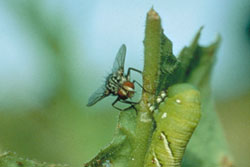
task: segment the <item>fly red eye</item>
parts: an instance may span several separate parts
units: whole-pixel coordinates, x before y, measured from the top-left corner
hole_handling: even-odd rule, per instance
[[[123,86],[126,86],[131,88],[134,89],[134,83],[127,81],[123,83]]]

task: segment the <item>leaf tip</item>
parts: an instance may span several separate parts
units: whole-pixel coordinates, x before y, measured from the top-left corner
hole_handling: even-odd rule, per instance
[[[148,19],[159,20],[160,18],[160,17],[156,11],[154,10],[153,5],[152,7],[149,11],[147,15],[148,15]]]
[[[222,38],[220,34],[217,34],[215,42],[216,44],[220,44],[222,40]]]
[[[202,25],[199,30],[198,32],[200,32],[204,29],[204,25]]]

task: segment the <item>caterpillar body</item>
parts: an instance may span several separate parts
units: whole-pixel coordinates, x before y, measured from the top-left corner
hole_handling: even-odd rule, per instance
[[[155,117],[156,124],[156,128],[154,132],[152,137],[152,141],[148,152],[146,158],[145,167],[180,167],[181,165],[182,158],[184,154],[186,146],[200,119],[201,114],[200,95],[199,91],[191,85],[187,84],[177,84],[168,88],[168,97],[161,103],[159,107],[159,111]]]

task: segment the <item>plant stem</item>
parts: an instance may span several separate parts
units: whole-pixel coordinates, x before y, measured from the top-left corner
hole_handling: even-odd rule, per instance
[[[128,165],[130,167],[143,167],[144,163],[145,156],[148,149],[150,140],[152,135],[153,127],[153,121],[152,114],[147,105],[149,103],[153,104],[156,90],[158,84],[159,76],[158,69],[159,71],[160,53],[161,31],[162,31],[160,18],[158,14],[152,9],[147,14],[146,24],[146,28],[144,44],[145,48],[144,53],[144,61],[143,82],[143,86],[146,91],[143,91],[142,98],[140,104],[136,121],[135,140],[136,145],[132,146],[133,148],[130,161]]]
[[[144,44],[145,49],[144,52],[144,64],[143,79],[143,83],[144,89],[148,92],[144,92],[142,101],[147,102],[148,99],[152,104],[154,97],[152,97],[152,94],[155,94],[158,83],[159,77],[159,72],[158,74],[160,63],[160,59],[161,53],[160,55],[161,43],[161,34],[162,30],[161,25],[161,21],[159,15],[152,9],[148,12],[146,22],[146,28]],[[151,98],[147,97],[151,95]]]

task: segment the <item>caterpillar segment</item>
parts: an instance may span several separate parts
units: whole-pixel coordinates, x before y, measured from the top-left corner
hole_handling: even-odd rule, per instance
[[[200,95],[199,91],[192,86],[188,84],[178,84],[173,86],[168,89],[168,97],[164,99],[164,101],[160,103],[157,114],[155,115],[156,127],[152,137],[152,141],[149,150],[147,154],[146,159],[145,167],[181,167],[181,162],[187,145],[193,133],[199,122],[201,116],[201,112]]]

